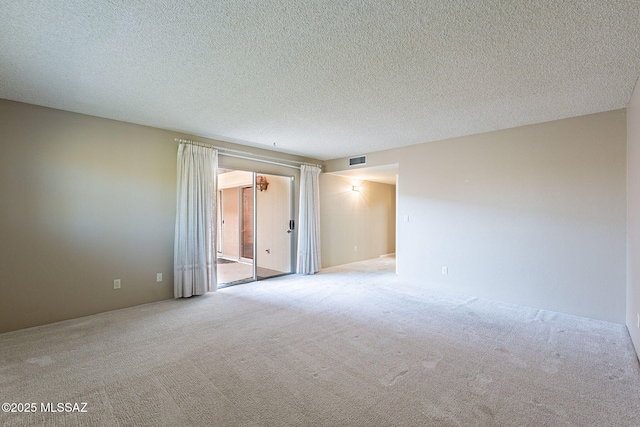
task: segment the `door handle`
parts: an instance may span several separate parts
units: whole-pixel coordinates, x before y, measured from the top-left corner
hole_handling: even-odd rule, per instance
[[[294,220],[290,220],[289,223],[289,231],[288,229],[287,233],[291,233],[295,228],[295,222]]]

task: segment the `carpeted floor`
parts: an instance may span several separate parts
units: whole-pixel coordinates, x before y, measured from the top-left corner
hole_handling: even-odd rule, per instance
[[[625,327],[616,324],[406,286],[393,275],[393,259],[383,258],[322,271],[314,276],[288,276],[227,288],[201,297],[165,301],[0,335],[0,392],[2,402],[36,403],[36,413],[0,413],[0,423],[9,426],[41,425],[292,426],[635,426],[640,425],[640,368]],[[55,409],[58,403],[86,403],[86,412],[42,412],[48,402]]]

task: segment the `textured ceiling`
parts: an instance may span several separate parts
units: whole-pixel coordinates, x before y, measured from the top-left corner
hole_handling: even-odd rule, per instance
[[[476,1],[468,0],[382,1],[376,0],[320,1],[74,0],[0,0],[0,98],[9,99],[273,149],[323,159],[328,159],[626,107],[640,71],[640,4],[639,0]]]

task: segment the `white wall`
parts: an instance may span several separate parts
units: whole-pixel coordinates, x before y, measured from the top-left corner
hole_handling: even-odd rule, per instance
[[[399,163],[399,185],[398,217],[409,216],[409,222],[398,222],[398,274],[403,279],[426,287],[446,290],[621,323],[625,322],[626,207],[625,178],[626,122],[624,109],[608,112],[368,154],[368,166]],[[325,162],[329,172],[348,168],[346,158]],[[449,275],[440,273],[443,266],[449,267]]]
[[[637,353],[640,354],[640,329],[638,325],[638,318],[640,311],[640,83],[637,83],[627,110],[627,295],[626,324],[628,328]]]

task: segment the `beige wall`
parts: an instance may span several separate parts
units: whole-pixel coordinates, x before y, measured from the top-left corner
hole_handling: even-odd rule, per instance
[[[222,196],[220,201],[222,217],[220,218],[222,222],[221,227],[221,235],[218,237],[221,244],[217,249],[223,257],[227,257],[236,261],[240,259],[241,255],[241,238],[240,227],[241,219],[240,214],[241,208],[240,201],[241,199],[240,190],[237,186],[232,188],[222,188]]]
[[[331,174],[321,174],[320,178],[321,214],[320,218],[321,228],[321,259],[323,268],[368,259],[395,252],[395,186],[368,181],[361,182]],[[354,192],[351,187],[356,184],[361,184],[360,192]]]
[[[626,128],[625,109],[608,112],[368,154],[368,166],[399,163],[399,180],[398,217],[409,221],[398,221],[398,271],[399,277],[426,287],[446,290],[621,323],[625,322],[626,195],[625,188]],[[347,158],[326,162],[327,172],[347,169]],[[442,266],[447,266],[450,274],[442,275]]]
[[[169,133],[155,129],[0,100],[0,236],[0,270],[3,276],[0,291],[0,332],[61,320],[172,297],[173,275],[173,230],[175,218],[176,144]],[[122,279],[122,289],[113,290],[113,279]],[[163,273],[163,282],[156,284],[156,273]]]
[[[173,138],[191,138],[189,135],[4,100],[0,100],[0,331],[8,331],[173,297],[173,243],[175,216],[176,160],[177,144]],[[290,168],[221,156],[219,166],[270,173],[293,173],[298,181],[300,171]],[[232,144],[200,138],[192,138],[217,145],[239,148]],[[122,279],[122,289],[113,290],[113,279]],[[313,160],[277,153],[278,157],[309,161]],[[253,152],[274,155],[271,151],[249,148]],[[163,281],[156,284],[156,273],[163,273]]]
[[[233,171],[218,175],[217,185],[219,190],[222,191],[222,199],[217,201],[221,204],[221,210],[222,216],[217,219],[217,223],[218,229],[223,231],[218,235],[218,240],[219,244],[217,250],[221,255],[235,260],[239,260],[241,256],[241,237],[240,224],[242,220],[241,215],[241,187],[252,186],[252,173],[244,171]]]
[[[637,353],[640,354],[640,329],[638,325],[638,318],[640,311],[640,83],[637,83],[627,110],[627,295],[626,324],[628,328]]]

